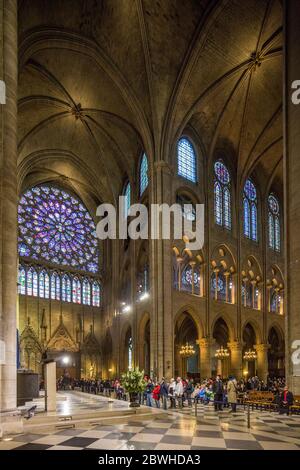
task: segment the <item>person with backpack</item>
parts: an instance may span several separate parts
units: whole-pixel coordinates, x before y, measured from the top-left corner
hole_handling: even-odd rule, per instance
[[[223,397],[224,389],[222,380],[220,375],[217,375],[216,380],[215,380],[213,385],[214,399],[214,403],[215,411],[222,411],[223,407]]]

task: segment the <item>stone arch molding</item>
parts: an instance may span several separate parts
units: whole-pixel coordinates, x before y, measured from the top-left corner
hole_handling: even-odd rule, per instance
[[[61,320],[59,325],[48,342],[47,347],[48,350],[65,351],[74,352],[78,352],[79,349],[77,345]]]

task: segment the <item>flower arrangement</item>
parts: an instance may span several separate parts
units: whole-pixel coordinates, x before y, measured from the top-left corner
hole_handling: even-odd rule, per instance
[[[128,394],[141,392],[145,391],[146,383],[144,379],[144,371],[140,371],[139,368],[136,368],[132,370],[129,370],[125,373],[122,376],[122,384],[126,392],[130,393]]]

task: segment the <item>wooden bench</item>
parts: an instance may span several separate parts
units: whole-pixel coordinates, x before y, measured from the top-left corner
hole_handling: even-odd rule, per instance
[[[273,392],[267,391],[262,391],[250,390],[245,397],[243,402],[244,406],[249,405],[250,405],[252,409],[268,410],[270,411],[274,410],[278,408],[278,406],[275,402],[275,398]]]

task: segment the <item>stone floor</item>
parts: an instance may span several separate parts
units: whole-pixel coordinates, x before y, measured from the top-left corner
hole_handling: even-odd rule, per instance
[[[236,413],[228,413],[228,409],[221,412],[215,412],[212,405],[204,406],[199,404],[197,420],[193,415],[193,409],[186,408],[183,410],[169,411],[164,418],[159,417],[144,421],[129,420],[126,424],[112,425],[98,425],[66,429],[58,431],[19,435],[10,440],[0,442],[0,450],[53,450],[110,449],[129,450],[139,449],[144,450],[200,450],[204,449],[261,450],[300,450],[300,416],[280,416],[274,413],[255,411],[251,413],[251,429],[247,429],[247,414],[242,410]],[[100,407],[98,399],[90,395],[85,398],[75,396],[68,396],[69,404],[69,410],[90,409],[94,406]],[[115,402],[116,407],[129,406],[125,403]]]

